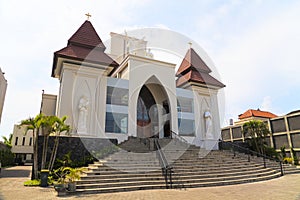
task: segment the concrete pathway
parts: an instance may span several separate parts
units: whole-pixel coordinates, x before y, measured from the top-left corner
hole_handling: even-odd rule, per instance
[[[135,200],[165,200],[163,199],[171,200],[197,200],[201,199],[210,200],[210,199],[217,200],[219,199],[224,200],[245,200],[250,199],[257,200],[261,199],[266,200],[300,200],[300,174],[288,175],[273,180],[254,183],[226,186],[189,189],[185,190],[152,190],[128,192],[118,193],[104,194],[73,196],[61,198],[56,197],[56,193],[52,187],[47,188],[35,187],[27,187],[23,186],[23,182],[29,179],[31,166],[18,166],[5,169],[2,169],[2,172],[0,180],[0,200],[20,200],[18,199],[26,200],[43,200],[62,199],[73,200],[84,199],[95,200],[99,199],[108,200],[122,200],[126,199]]]

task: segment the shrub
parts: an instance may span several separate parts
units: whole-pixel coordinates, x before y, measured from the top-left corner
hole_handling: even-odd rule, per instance
[[[12,153],[10,149],[6,149],[8,150],[0,150],[0,158],[2,167],[11,166],[15,165],[14,164],[14,157],[15,157],[13,153]]]
[[[283,160],[283,163],[288,164],[292,164],[293,162],[293,158],[287,157],[286,156]]]

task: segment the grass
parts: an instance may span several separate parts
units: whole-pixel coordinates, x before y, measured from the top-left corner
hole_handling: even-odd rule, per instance
[[[40,186],[41,181],[39,179],[35,179],[33,180],[29,180],[24,182],[24,186]]]

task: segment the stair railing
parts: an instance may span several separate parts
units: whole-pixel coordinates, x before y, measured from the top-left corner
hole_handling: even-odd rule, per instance
[[[189,142],[184,138],[175,132],[171,130],[171,139],[174,139],[172,138],[177,139],[182,142],[187,143]]]
[[[219,140],[219,147],[221,150],[225,150],[224,146],[227,145],[231,147],[229,148],[233,151],[233,155],[234,157],[236,156],[236,152],[238,152],[246,154],[248,157],[248,162],[252,161],[251,160],[251,155],[254,155],[258,157],[262,157],[263,159],[263,164],[265,169],[267,167],[266,160],[267,159],[277,162],[279,162],[279,168],[282,176],[284,175],[282,161],[276,158],[270,157],[249,149],[250,148],[243,147],[239,145],[232,142],[226,142],[220,139]]]
[[[172,189],[172,179],[173,167],[170,165],[169,165],[165,156],[158,141],[158,139],[155,139],[154,142],[155,149],[157,154],[162,171],[162,173],[165,179],[166,187],[168,189]]]

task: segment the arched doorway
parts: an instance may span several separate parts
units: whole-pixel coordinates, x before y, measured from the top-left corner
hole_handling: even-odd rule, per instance
[[[155,121],[155,120],[152,115],[151,117],[150,114],[150,109],[154,109],[153,108],[156,104],[155,100],[152,94],[148,88],[144,85],[141,89],[138,99],[137,106],[137,137],[142,138],[147,138],[156,135],[154,131],[153,132],[153,128]]]
[[[165,137],[169,137],[171,128],[170,123],[169,103],[167,94],[161,84],[153,83],[153,79],[151,83],[147,82],[141,89],[138,97],[137,104],[137,137],[141,138],[160,137],[160,138]]]

